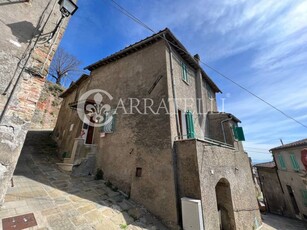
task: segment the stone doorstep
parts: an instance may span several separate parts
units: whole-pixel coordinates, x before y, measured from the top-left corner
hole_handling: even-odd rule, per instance
[[[60,169],[67,172],[71,172],[73,167],[73,164],[69,163],[56,163],[59,168]]]

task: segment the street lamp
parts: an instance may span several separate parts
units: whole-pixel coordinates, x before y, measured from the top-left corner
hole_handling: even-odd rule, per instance
[[[67,17],[71,16],[77,11],[78,7],[72,0],[59,0],[58,4],[60,5],[60,11],[62,14],[61,18],[57,24],[55,28],[51,33],[51,35],[49,39],[46,41],[48,42],[53,38],[60,25],[65,17]]]
[[[78,8],[78,6],[71,0],[59,0],[58,4],[60,5],[60,11],[61,11],[63,16],[68,17],[69,17],[69,16],[74,14]]]

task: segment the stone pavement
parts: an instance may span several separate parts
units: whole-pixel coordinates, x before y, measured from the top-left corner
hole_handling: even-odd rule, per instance
[[[68,174],[59,170],[55,164],[58,160],[54,156],[55,146],[50,141],[36,140],[31,140],[26,142],[21,154],[14,176],[14,186],[9,189],[5,199],[5,203],[0,209],[0,219],[30,213],[34,213],[38,225],[28,229],[52,229],[56,230],[77,229],[86,229],[109,230],[124,229],[128,230],[151,229],[166,229],[163,225],[143,208],[128,199],[122,194],[103,180],[94,180],[93,176],[83,177],[72,177]],[[42,133],[42,137],[48,137],[49,133]]]
[[[263,215],[262,216],[263,222],[263,226],[261,230],[306,230],[307,228],[307,222],[296,220],[298,219],[292,219],[285,217],[268,213],[269,214]]]

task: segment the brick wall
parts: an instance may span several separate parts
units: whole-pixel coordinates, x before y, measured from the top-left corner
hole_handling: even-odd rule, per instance
[[[27,132],[31,125],[31,121],[45,83],[46,76],[50,63],[66,27],[67,23],[67,19],[65,20],[60,29],[48,43],[49,35],[53,31],[61,15],[58,4],[58,0],[41,0],[39,1],[21,1],[14,4],[9,3],[0,6],[0,29],[1,33],[0,46],[0,107],[2,119],[0,125],[0,206],[4,201],[4,196],[15,168]]]

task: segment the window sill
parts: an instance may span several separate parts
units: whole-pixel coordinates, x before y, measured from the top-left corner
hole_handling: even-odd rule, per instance
[[[185,84],[189,86],[190,85],[189,82],[183,79],[182,80]]]

